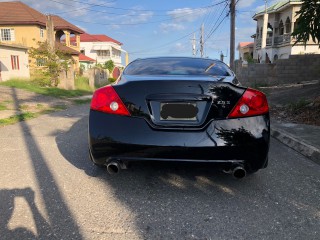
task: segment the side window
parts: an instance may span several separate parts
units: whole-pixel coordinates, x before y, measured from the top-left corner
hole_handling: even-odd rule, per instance
[[[11,58],[12,70],[19,70],[19,56],[15,55],[11,55]]]
[[[15,41],[15,34],[14,29],[1,29],[1,33],[0,40],[3,41]]]
[[[40,38],[44,38],[44,30],[41,26],[40,29]]]

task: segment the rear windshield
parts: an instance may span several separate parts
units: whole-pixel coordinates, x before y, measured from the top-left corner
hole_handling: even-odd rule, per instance
[[[197,75],[220,76],[231,76],[232,73],[228,66],[221,62],[214,60],[209,59],[193,58],[152,58],[148,59],[140,59],[133,62],[128,65],[124,71],[124,74],[129,75]]]

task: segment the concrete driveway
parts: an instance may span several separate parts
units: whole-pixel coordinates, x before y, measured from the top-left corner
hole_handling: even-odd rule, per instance
[[[82,105],[24,122],[0,128],[0,143],[1,147],[0,162],[1,166],[0,185],[0,239],[225,239],[319,239],[320,229],[320,166],[314,163],[276,141],[272,139],[269,167],[240,181],[212,169],[191,167],[185,164],[141,163],[132,165],[130,169],[115,176],[110,176],[102,169],[97,168],[89,161],[87,153],[87,137],[88,105]]]

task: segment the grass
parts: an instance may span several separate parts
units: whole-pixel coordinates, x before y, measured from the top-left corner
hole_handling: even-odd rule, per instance
[[[91,102],[91,99],[76,99],[72,101],[74,102],[74,103],[78,105],[89,103]]]
[[[34,118],[38,116],[40,114],[38,113],[34,113],[27,112],[23,113],[9,117],[10,118],[0,119],[0,126],[3,126],[13,124],[22,121]]]
[[[36,113],[28,112],[26,112],[12,116],[8,118],[2,119],[0,119],[0,127],[8,125],[11,125],[16,123],[19,122],[32,119],[44,114],[47,114],[55,112],[62,110],[65,110],[67,107],[64,105],[58,105],[51,108],[48,108]]]
[[[0,111],[4,110],[8,110],[8,109],[5,103],[0,103]]]
[[[77,77],[75,80],[75,86],[77,90],[90,91],[92,92],[92,90],[90,86],[89,85],[89,79],[85,77]]]
[[[0,85],[17,88],[22,89],[40,94],[59,98],[70,98],[75,97],[92,94],[92,90],[80,90],[82,89],[74,90],[67,90],[54,87],[42,87],[33,82],[26,80],[13,79],[5,82],[1,82]]]
[[[288,108],[292,111],[294,112],[298,111],[303,108],[304,108],[312,102],[305,99],[300,99],[299,101],[292,103],[288,104]]]

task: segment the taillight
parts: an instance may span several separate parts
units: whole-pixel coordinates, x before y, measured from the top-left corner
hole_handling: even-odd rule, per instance
[[[247,89],[241,98],[228,116],[228,118],[236,118],[252,116],[261,115],[268,113],[269,111],[268,103],[265,94],[259,91],[252,89]]]
[[[106,86],[95,91],[91,103],[91,107],[89,107],[93,110],[99,111],[107,113],[121,115],[130,116],[130,114],[126,107],[112,86]]]

